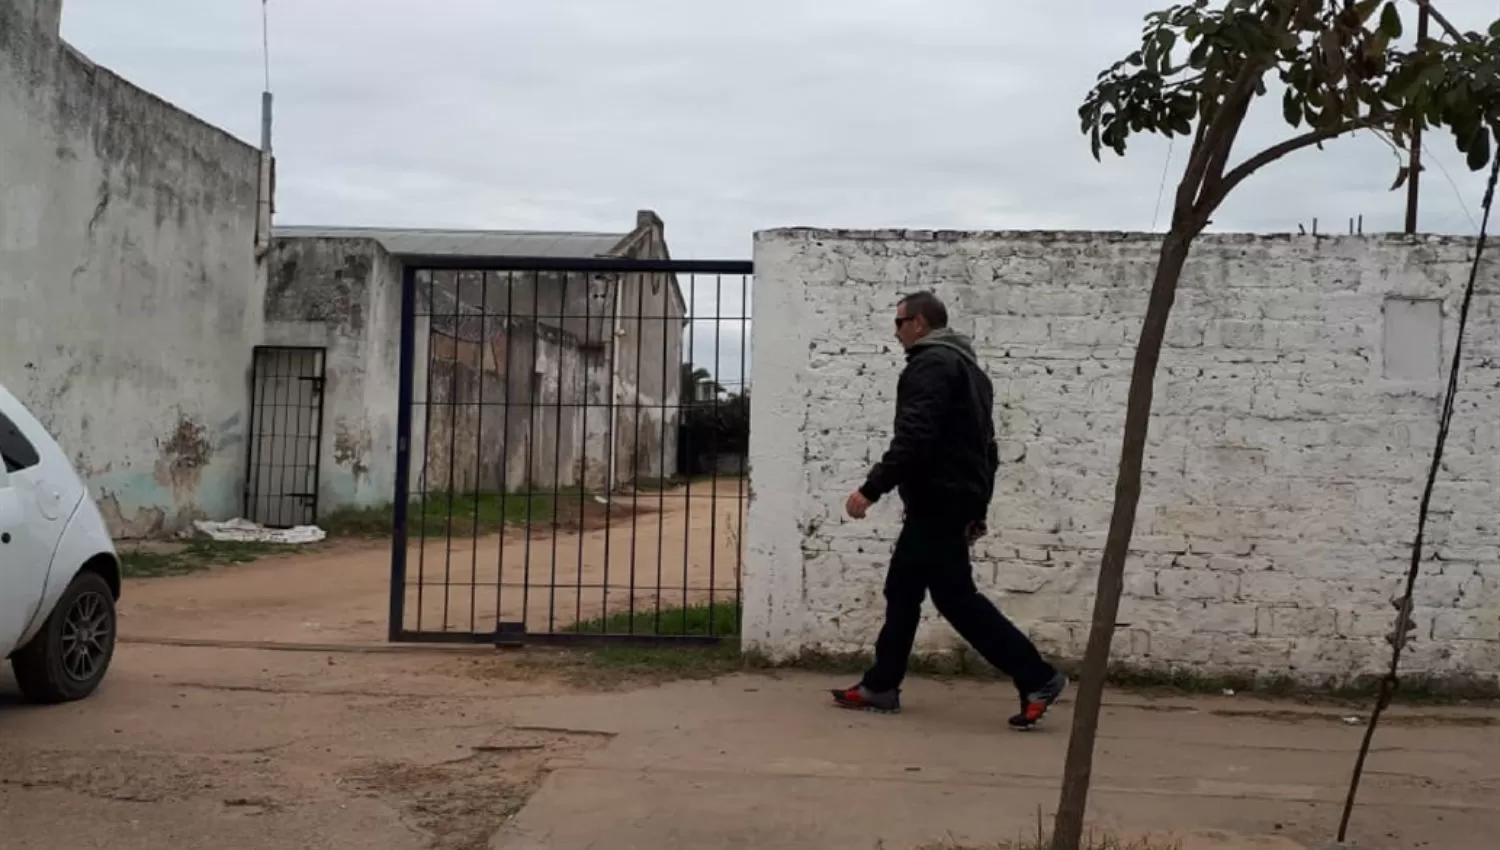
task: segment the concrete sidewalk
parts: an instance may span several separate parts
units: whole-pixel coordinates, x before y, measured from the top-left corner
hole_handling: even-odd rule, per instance
[[[905,713],[895,717],[844,712],[824,706],[827,678],[801,675],[742,677],[620,695],[522,700],[511,708],[515,724],[616,733],[611,746],[562,762],[492,846],[504,850],[660,850],[744,847],[807,847],[822,850],[909,848],[946,840],[962,845],[1004,841],[1035,834],[1038,810],[1050,813],[1055,805],[1072,706],[1064,702],[1043,731],[1018,735],[1003,726],[1012,708],[1010,691],[1000,684],[912,682],[904,696]],[[1172,831],[1186,848],[1319,848],[1332,839],[1362,728],[1345,722],[1351,712],[1234,698],[1149,700],[1115,693],[1104,715],[1091,800],[1091,819],[1125,839]],[[1399,709],[1381,732],[1364,781],[1353,835],[1363,847],[1491,848],[1500,824],[1500,740],[1495,712]]]

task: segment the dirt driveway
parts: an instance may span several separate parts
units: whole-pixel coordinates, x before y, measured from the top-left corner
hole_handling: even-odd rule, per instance
[[[506,621],[525,620],[530,631],[559,631],[578,621],[628,611],[632,599],[638,611],[734,600],[742,563],[745,481],[719,478],[716,486],[700,483],[659,494],[640,494],[637,513],[628,513],[631,496],[622,497],[622,513],[609,527],[583,531],[536,531],[529,537],[517,528],[500,534],[413,539],[409,546],[405,626],[432,631],[493,631],[497,610]],[[391,573],[391,544],[380,541],[340,541],[299,553],[168,581],[146,580],[128,584],[122,616],[122,632],[132,639],[299,644],[378,644],[386,641]]]
[[[552,656],[490,650],[404,653],[273,651],[127,644],[105,689],[85,704],[46,709],[20,707],[8,677],[0,673],[0,842],[4,850],[263,850],[268,847],[325,850],[707,850],[768,847],[826,850],[911,850],[938,842],[985,847],[1032,831],[1037,811],[1054,806],[1070,705],[1041,732],[1020,736],[1001,728],[1012,694],[1000,683],[912,681],[901,717],[849,714],[825,706],[823,688],[836,679],[812,674],[734,675],[711,681],[622,680],[600,666],[554,668]],[[1097,825],[1127,837],[1172,832],[1187,850],[1321,850],[1331,833],[1360,730],[1342,721],[1351,709],[1319,709],[1234,698],[1153,700],[1113,693],[1105,713],[1090,809]],[[1493,711],[1400,709],[1378,740],[1355,823],[1359,848],[1489,849],[1500,830],[1500,715]]]
[[[38,710],[20,705],[7,674],[0,673],[0,850],[107,847],[111,850],[307,848],[311,850],[691,850],[770,847],[827,850],[911,850],[936,843],[982,846],[1033,831],[1037,812],[1054,806],[1071,705],[1063,704],[1045,731],[1021,736],[1002,729],[1014,694],[1000,683],[912,681],[901,717],[851,715],[826,707],[826,688],[845,679],[808,674],[741,674],[701,681],[665,681],[659,668],[624,673],[605,657],[468,648],[395,651],[384,644],[389,554],[386,544],[360,543],[177,578],[130,582],[122,613],[123,642],[111,677],[96,698],[79,705]],[[1105,712],[1090,807],[1096,823],[1128,837],[1168,831],[1184,839],[1183,850],[1291,850],[1323,847],[1331,832],[1361,729],[1344,721],[1355,709],[1272,704],[1248,699],[1152,699],[1114,693]],[[1382,732],[1367,775],[1355,835],[1363,848],[1489,849],[1500,830],[1500,711],[1401,709]],[[734,586],[735,537],[686,532],[726,521],[686,498],[645,534],[622,525],[557,539],[559,552],[584,552],[583,578],[553,595],[532,587],[527,618],[592,616],[608,604],[655,599],[655,551],[692,602]],[[423,557],[477,563],[480,588],[524,575],[498,560],[526,543],[494,537],[468,549],[442,546]],[[638,568],[635,597],[616,571],[622,550],[651,565],[650,583]],[[521,594],[503,586],[500,610],[519,617]],[[530,541],[545,552],[550,583],[551,539]],[[481,620],[496,611],[475,597]],[[688,546],[654,548],[658,538]]]

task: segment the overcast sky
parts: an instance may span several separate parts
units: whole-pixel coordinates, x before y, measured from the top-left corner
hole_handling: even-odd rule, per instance
[[[1124,157],[1093,162],[1075,111],[1099,71],[1137,45],[1142,16],[1168,0],[755,0],[270,0],[271,81],[277,99],[278,223],[616,231],[630,229],[638,207],[659,211],[675,257],[747,258],[754,230],[782,226],[981,228],[1150,229],[1153,225],[1168,146],[1143,139]],[[65,0],[64,37],[104,66],[247,140],[257,140],[263,75],[259,0]],[[1366,136],[1286,159],[1241,187],[1217,217],[1215,229],[1286,232],[1318,216],[1322,230],[1344,230],[1350,217],[1364,214],[1366,231],[1401,229],[1403,197],[1386,191],[1397,166],[1387,146]],[[1472,234],[1482,185],[1443,135],[1428,146],[1451,180],[1434,167],[1423,182],[1423,230]],[[1446,0],[1439,5],[1460,27],[1483,28],[1500,10],[1498,0]],[[1285,134],[1278,103],[1267,100],[1251,116],[1244,147]],[[721,359],[738,358],[738,339],[726,339]],[[720,370],[733,379],[738,362]],[[699,344],[696,359],[713,359]]]

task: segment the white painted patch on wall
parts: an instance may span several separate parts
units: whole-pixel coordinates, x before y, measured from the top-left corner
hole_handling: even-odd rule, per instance
[[[1377,671],[1388,656],[1389,599],[1401,585],[1422,484],[1435,436],[1440,393],[1473,240],[1213,235],[1200,239],[1186,268],[1159,370],[1142,499],[1115,644],[1115,658],[1142,666],[1254,671],[1317,679]],[[931,287],[947,302],[956,328],[971,335],[996,387],[996,417],[1005,456],[989,521],[992,534],[974,548],[976,581],[1050,653],[1077,657],[1086,641],[1098,561],[1108,524],[1131,358],[1160,242],[1149,234],[783,230],[756,235],[755,315],[778,318],[754,324],[750,521],[745,581],[745,643],[778,658],[809,650],[869,650],[882,619],[882,578],[899,521],[899,500],[890,498],[865,523],[846,520],[840,506],[889,441],[895,382],[903,361],[889,329],[892,306],[902,293]],[[1500,670],[1500,332],[1500,278],[1488,263],[1482,270],[1458,407],[1416,606],[1420,638],[1408,651],[1406,670],[1491,676]],[[957,639],[930,611],[918,649],[943,650]]]
[[[1441,377],[1443,303],[1437,299],[1418,299],[1392,296],[1385,299],[1383,314],[1383,360],[1385,377],[1396,380],[1435,382]]]

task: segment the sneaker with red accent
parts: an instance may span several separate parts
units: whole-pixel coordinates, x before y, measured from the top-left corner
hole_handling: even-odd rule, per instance
[[[899,689],[883,692],[874,692],[860,684],[846,689],[835,689],[831,691],[835,704],[839,707],[847,709],[869,711],[887,714],[900,713]]]
[[[1020,731],[1028,731],[1035,728],[1052,704],[1056,703],[1069,683],[1068,677],[1059,671],[1045,685],[1022,698],[1020,713],[1010,718],[1008,722],[1011,728]]]

